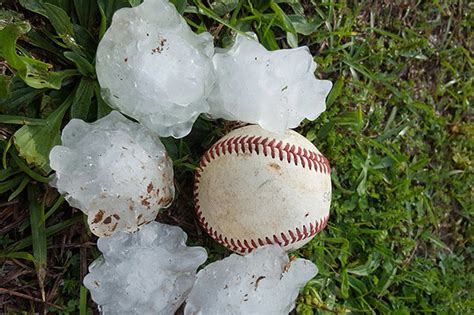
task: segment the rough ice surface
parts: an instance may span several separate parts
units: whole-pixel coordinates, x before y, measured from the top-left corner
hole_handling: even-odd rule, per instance
[[[317,267],[311,262],[304,259],[289,260],[287,254],[277,245],[270,245],[259,248],[244,257],[234,254],[222,260],[210,264],[198,273],[196,282],[186,302],[185,315],[204,314],[249,314],[270,315],[287,314],[294,308],[299,289],[317,274]]]
[[[211,57],[214,51],[212,36],[208,33],[196,35],[189,27],[173,6],[166,0],[146,0],[137,7],[120,9],[114,14],[112,23],[99,44],[96,59],[96,71],[105,99],[115,108],[135,119],[161,136],[183,137],[189,133],[196,118],[203,112],[207,112],[209,107],[206,98],[212,88],[214,81]]]
[[[197,268],[207,259],[207,252],[201,247],[186,247],[185,243],[187,238],[185,233],[180,227],[151,222],[136,233],[120,232],[110,237],[98,239],[98,248],[103,254],[103,258],[96,261],[89,266],[89,273],[84,279],[84,285],[90,290],[92,299],[100,305],[103,315],[116,314],[173,314],[183,302],[194,283]]]
[[[107,116],[93,123],[89,123],[76,119],[71,120],[62,131],[62,146],[55,146],[50,153],[50,165],[56,172],[53,184],[65,197],[71,206],[81,209],[88,215],[88,221],[92,232],[99,236],[107,236],[116,231],[134,231],[144,224],[155,219],[160,208],[168,206],[174,197],[173,172],[171,161],[158,137],[144,127],[127,119],[117,111],[113,111]]]
[[[314,75],[316,65],[307,47],[269,51],[249,36],[237,35],[235,42],[230,48],[217,51],[213,58],[213,62],[216,75],[216,83],[214,89],[209,97],[210,113],[212,117],[258,124],[263,128],[272,132],[283,133],[285,129],[297,127],[304,118],[315,120],[326,109],[325,100],[333,84],[326,80],[317,80]]]

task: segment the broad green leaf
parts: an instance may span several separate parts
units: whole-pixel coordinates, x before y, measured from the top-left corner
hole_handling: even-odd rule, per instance
[[[46,17],[47,17],[45,11],[44,7],[42,5],[42,1],[34,0],[19,0],[20,5],[21,5],[26,9],[31,11],[42,15]]]
[[[304,9],[301,3],[303,1],[299,0],[274,0],[275,3],[285,3],[291,6],[291,7],[296,14],[300,15],[304,15]]]
[[[72,103],[72,98],[70,95],[46,120],[46,125],[42,126],[24,126],[17,131],[13,136],[15,145],[20,155],[26,160],[28,164],[33,164],[47,171],[49,170],[49,152],[53,146],[59,143],[60,137],[60,126],[64,115]]]
[[[11,77],[6,75],[0,74],[0,98],[6,98],[10,97],[11,93],[10,92],[12,78]]]
[[[59,7],[49,3],[44,3],[43,6],[46,15],[56,31],[58,35],[62,40],[66,46],[72,50],[81,53],[82,49],[77,42],[75,36],[74,27],[68,15],[64,10]]]
[[[297,33],[291,21],[286,14],[278,5],[278,4],[272,1],[271,5],[270,6],[277,16],[281,23],[284,29],[287,33],[287,41],[290,47],[294,48],[298,47],[298,38]]]
[[[139,5],[144,1],[142,0],[128,0],[130,5],[133,7],[135,7]]]
[[[47,183],[51,180],[49,178],[41,175],[30,169],[22,159],[17,156],[17,151],[16,153],[15,151],[10,153],[11,158],[14,162],[22,171],[28,175],[33,179],[39,182]]]
[[[74,94],[74,98],[72,102],[71,111],[71,118],[76,118],[86,120],[89,114],[90,107],[95,88],[95,82],[94,80],[83,77],[80,82]]]
[[[324,124],[319,130],[316,136],[317,139],[319,140],[323,139],[327,136],[334,126],[335,123],[334,120],[330,120],[330,121]]]
[[[73,25],[67,13],[61,8],[53,4],[49,3],[43,3],[42,7],[43,6],[46,17],[47,16],[58,35],[63,36],[70,36],[72,39],[74,36],[74,30]]]
[[[217,14],[221,16],[222,16],[236,9],[239,3],[239,0],[218,0],[211,2],[210,6],[213,11]]]
[[[121,8],[130,6],[128,0],[97,0],[99,8],[99,9],[103,15],[104,21],[101,21],[101,24],[104,23],[106,28],[109,26],[112,20],[112,17],[115,12],[116,11]]]
[[[291,48],[295,48],[298,47],[298,37],[296,33],[287,32],[286,35],[287,42],[288,44]]]
[[[367,276],[373,272],[378,268],[380,262],[378,258],[379,258],[379,255],[369,255],[369,256],[366,263],[365,264],[353,267],[347,268],[346,269],[348,273],[360,276]]]
[[[74,52],[70,51],[66,51],[65,53],[64,51],[64,56],[75,64],[79,72],[84,76],[90,77],[94,77],[95,75],[95,69],[93,65],[86,59],[80,55]]]
[[[348,276],[348,278],[349,286],[355,290],[360,296],[368,292],[367,287],[364,283],[364,282],[354,277]]]
[[[43,0],[43,1],[54,5],[60,8],[66,12],[69,14],[67,15],[72,15],[73,11],[74,3],[73,5],[73,0]]]
[[[328,96],[327,95],[326,106],[329,108],[339,96],[341,94],[344,83],[344,80],[342,76],[341,78],[339,78],[333,86]]]
[[[91,34],[87,29],[78,24],[74,24],[75,39],[80,47],[82,51],[74,50],[76,53],[84,55],[88,61],[92,63],[95,57],[96,52],[98,43],[96,36]]]
[[[0,56],[4,58],[11,67],[17,71],[16,74],[30,86],[37,89],[46,88],[60,89],[63,79],[79,74],[76,70],[67,70],[56,72],[50,71],[52,67],[51,65],[27,56],[21,56],[17,54],[16,48],[16,40],[22,35],[27,33],[31,27],[29,23],[25,22],[20,22],[22,23],[11,24],[0,30]]]
[[[196,0],[195,3],[197,5],[199,13],[204,15],[222,24],[238,33],[242,33],[241,31],[230,24],[229,25],[228,21],[222,18],[213,11],[208,8],[203,4],[201,0]]]
[[[97,102],[97,119],[104,117],[109,114],[112,110],[108,104],[103,100],[100,90],[100,87],[97,81],[95,83],[95,95]]]
[[[301,34],[306,36],[310,35],[315,32],[321,26],[323,22],[319,19],[315,18],[309,21],[303,16],[299,15],[288,15],[288,18],[293,26],[295,30],[298,34]]]
[[[65,60],[62,54],[62,47],[55,45],[55,42],[42,32],[37,31],[33,29],[28,32],[28,33],[24,35],[26,41],[29,43],[46,51],[49,53],[54,54],[55,62],[59,64],[65,64]]]
[[[274,50],[278,50],[279,48],[274,32],[269,28],[261,35],[263,36],[260,36],[262,45],[269,50],[273,51]]]
[[[187,7],[187,0],[170,0],[171,3],[173,3],[179,13],[182,14],[184,13]]]
[[[88,29],[93,26],[95,22],[95,18],[98,11],[97,1],[95,0],[74,0],[74,4],[75,10],[76,13],[80,24],[84,27]]]
[[[380,295],[384,295],[386,293],[385,292],[392,283],[396,274],[398,269],[391,263],[387,261],[388,262],[385,262],[383,267],[384,271],[375,289],[375,292]]]

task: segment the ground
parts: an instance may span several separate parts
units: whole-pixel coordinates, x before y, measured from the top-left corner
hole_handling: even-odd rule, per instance
[[[314,122],[306,121],[297,130],[311,140],[329,160],[332,167],[333,197],[328,227],[306,246],[294,254],[317,263],[319,274],[301,291],[295,311],[301,314],[383,313],[404,314],[414,313],[470,314],[474,312],[472,225],[473,167],[472,154],[474,130],[471,123],[473,92],[473,37],[474,5],[465,1],[364,1],[254,0],[187,1],[173,0],[196,32],[209,31],[215,36],[217,46],[227,46],[235,30],[254,31],[269,50],[308,45],[318,65],[316,77],[332,80],[335,86],[327,100],[327,111]],[[0,1],[0,129],[2,156],[0,183],[0,311],[6,313],[30,312],[68,314],[97,312],[81,281],[89,264],[100,254],[95,247],[96,239],[87,229],[82,212],[71,208],[48,183],[50,173],[47,158],[49,150],[57,142],[60,129],[72,116],[92,121],[108,112],[108,107],[101,99],[93,67],[96,45],[118,7],[136,5],[139,1],[72,0],[26,1]],[[163,139],[174,161],[177,195],[172,207],[160,214],[157,220],[180,225],[189,235],[189,244],[204,245],[213,261],[229,253],[205,235],[196,223],[191,196],[193,169],[205,149],[237,124],[199,118],[189,136],[181,140]]]

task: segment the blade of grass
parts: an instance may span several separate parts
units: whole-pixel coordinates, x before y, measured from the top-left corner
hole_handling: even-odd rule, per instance
[[[0,257],[3,258],[12,258],[28,260],[34,262],[36,265],[36,261],[34,257],[30,253],[26,252],[9,252],[5,253],[0,253]]]
[[[56,212],[56,211],[62,204],[65,200],[63,196],[59,196],[58,198],[52,207],[45,213],[44,220],[45,221],[52,215]],[[19,231],[22,232],[31,225],[29,221],[24,221],[20,227],[19,226]]]
[[[23,176],[23,179],[13,193],[9,196],[7,201],[9,202],[18,196],[26,187],[30,181],[30,178],[27,176]]]
[[[87,315],[87,289],[82,285],[81,284],[80,291],[80,306],[79,304],[80,315]]]
[[[198,8],[200,13],[212,19],[237,32],[243,35],[245,35],[245,33],[236,28],[220,17],[211,10],[206,7],[200,0],[195,0],[197,1],[194,1]]]
[[[72,218],[68,219],[56,224],[46,228],[46,237],[50,237],[75,224],[82,221],[82,215],[79,215]],[[29,236],[7,247],[6,251],[18,251],[26,248],[32,245],[32,238],[33,237]]]
[[[31,125],[45,125],[46,121],[43,119],[32,118],[19,116],[9,115],[0,115],[0,123],[7,124]]]
[[[28,189],[29,213],[30,219],[33,250],[33,255],[36,261],[36,267],[37,275],[41,292],[42,300],[45,301],[46,299],[44,287],[44,282],[46,277],[47,255],[47,241],[44,219],[44,205],[39,200],[39,188],[35,185],[30,185]]]
[[[7,181],[0,183],[0,193],[3,193],[12,189],[21,183],[22,179],[22,176],[17,176]]]
[[[57,209],[62,205],[65,200],[63,196],[62,195],[58,197],[58,198],[54,204],[46,213],[44,219],[46,220],[53,214],[54,214]]]

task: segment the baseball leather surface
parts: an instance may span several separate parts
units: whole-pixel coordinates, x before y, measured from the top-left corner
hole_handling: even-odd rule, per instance
[[[215,240],[235,252],[246,253],[264,244],[281,244],[287,251],[299,248],[308,242],[327,225],[331,198],[331,188],[330,167],[327,160],[310,141],[290,129],[284,134],[277,134],[266,131],[259,127],[253,125],[234,130],[214,144],[204,155],[195,176],[194,196],[197,216],[202,226]]]

